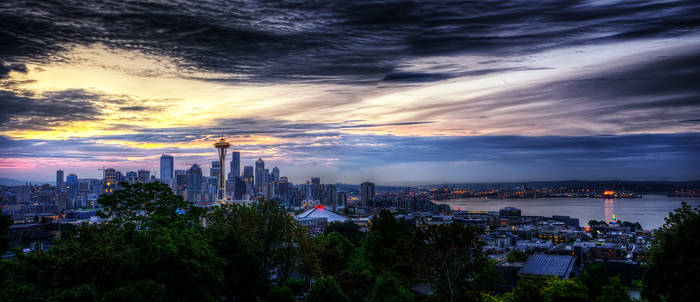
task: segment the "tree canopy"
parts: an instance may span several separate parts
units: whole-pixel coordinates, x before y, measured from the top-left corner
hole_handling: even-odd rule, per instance
[[[643,277],[643,284],[642,297],[650,301],[692,301],[700,297],[700,274],[700,251],[700,207],[692,208],[684,201],[681,207],[669,213],[664,225],[653,233],[653,241],[647,255],[646,270]]]

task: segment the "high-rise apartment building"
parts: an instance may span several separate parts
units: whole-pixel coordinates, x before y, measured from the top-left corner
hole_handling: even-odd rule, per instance
[[[365,182],[361,184],[361,206],[369,207],[373,207],[376,194],[375,189],[375,184],[370,182]]]
[[[243,180],[246,185],[246,194],[248,194],[252,191],[254,184],[254,167],[252,166],[245,166],[243,172]]]
[[[57,170],[56,173],[56,187],[59,189],[63,189],[64,187],[64,171],[62,170]]]
[[[109,168],[104,170],[103,181],[103,188],[102,192],[108,194],[113,193],[115,186],[116,188],[117,176],[117,172],[114,168]]]
[[[170,155],[162,154],[160,160],[160,179],[161,183],[163,183],[173,187],[174,183],[173,181],[174,177],[174,158]]]
[[[186,171],[187,187],[187,200],[194,202],[198,201],[201,192],[202,182],[202,171],[198,164],[194,164]]]
[[[138,178],[138,182],[144,183],[145,184],[149,182],[150,182],[150,172],[149,170],[141,169],[137,171]]]
[[[264,162],[260,157],[255,163],[255,174],[254,181],[256,192],[262,192],[266,183],[266,178],[265,173]]]
[[[234,150],[231,154],[232,158],[230,162],[230,171],[228,175],[228,178],[232,180],[237,176],[241,176],[240,163],[240,153],[235,151]]]

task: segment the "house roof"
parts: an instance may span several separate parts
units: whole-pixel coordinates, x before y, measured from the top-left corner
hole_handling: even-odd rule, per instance
[[[556,276],[564,279],[568,278],[573,270],[575,262],[575,257],[568,255],[558,255],[532,254],[527,260],[518,273],[518,276],[525,275]]]
[[[344,216],[335,213],[327,209],[323,208],[312,208],[295,216],[296,219],[317,218],[327,218],[328,223],[335,222],[342,222],[348,220],[348,218]]]

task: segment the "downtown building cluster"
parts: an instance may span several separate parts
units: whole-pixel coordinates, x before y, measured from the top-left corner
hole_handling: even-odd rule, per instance
[[[112,167],[101,167],[102,178],[83,178],[73,173],[66,175],[63,170],[56,171],[56,185],[28,183],[16,186],[0,186],[0,198],[2,198],[2,211],[13,216],[16,221],[28,221],[44,218],[52,220],[78,218],[93,212],[100,207],[98,200],[101,194],[110,194],[121,189],[123,184],[128,184],[160,182],[171,187],[174,193],[199,206],[207,206],[216,203],[221,165],[221,161],[212,161],[208,177],[200,164],[195,163],[185,170],[175,169],[175,158],[171,155],[163,154],[160,158],[159,174],[146,169],[124,172]],[[281,175],[278,167],[266,168],[264,160],[259,158],[252,165],[241,167],[240,152],[232,152],[225,178],[225,199],[231,201],[251,201],[263,199],[274,200],[289,208],[295,208],[322,205],[335,209],[343,209],[346,205],[349,193],[353,195],[356,191],[349,192],[337,190],[336,185],[321,183],[320,177],[311,177],[303,184],[294,184],[286,177]],[[363,204],[371,205],[375,195],[374,184],[364,183],[362,196]]]

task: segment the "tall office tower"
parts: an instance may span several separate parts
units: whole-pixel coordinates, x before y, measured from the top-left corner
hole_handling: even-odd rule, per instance
[[[174,173],[174,158],[170,155],[162,154],[160,160],[160,177],[161,183],[163,183],[173,187],[174,181],[173,183]]]
[[[320,179],[320,177],[311,177],[311,184],[314,185],[319,185],[321,184]]]
[[[211,163],[211,167],[209,172],[209,176],[208,183],[212,190],[214,191],[210,192],[216,194],[218,189],[218,181],[219,175],[221,171],[221,165],[219,161],[212,161]]]
[[[264,187],[265,183],[265,173],[264,162],[260,157],[255,163],[255,174],[254,181],[255,187],[258,192],[262,192],[262,188]]]
[[[104,170],[103,179],[103,188],[102,192],[108,194],[113,193],[114,189],[116,185],[116,180],[117,174],[116,170],[112,168],[109,168]]]
[[[173,187],[175,194],[182,196],[187,184],[187,181],[186,170],[175,170],[174,172]]]
[[[376,195],[375,188],[375,184],[370,182],[365,182],[361,184],[361,206],[372,207],[374,203],[374,200]]]
[[[149,182],[150,180],[150,171],[144,169],[140,169],[137,173],[138,177],[138,182],[144,183],[145,184]]]
[[[217,177],[217,179],[220,173],[221,167],[221,166],[219,161],[213,161],[211,162],[210,175],[208,176],[213,177]]]
[[[345,192],[339,192],[337,193],[338,205],[340,207],[345,207],[347,202],[347,193]]]
[[[64,171],[62,170],[57,170],[56,173],[56,187],[59,189],[63,189],[64,187]]]
[[[230,147],[230,143],[226,142],[222,136],[218,142],[214,144],[214,145],[218,152],[219,158],[219,162],[218,166],[219,168],[217,190],[216,197],[216,201],[222,202],[226,200],[225,175],[225,160],[226,150]]]
[[[311,191],[311,195],[314,200],[320,200],[321,198],[321,193],[322,189],[321,186],[320,177],[311,177],[310,182]]]
[[[69,196],[74,197],[77,195],[78,189],[78,176],[72,173],[66,177],[66,183]]]
[[[187,200],[194,202],[198,201],[199,196],[201,192],[202,180],[202,171],[198,164],[194,164],[187,170],[186,174],[187,184],[186,183],[187,191]]]
[[[265,182],[263,183],[267,184],[271,182],[270,172],[269,169],[264,169],[264,172]]]
[[[244,197],[242,196],[247,193],[246,190],[246,184],[241,176],[237,176],[233,178],[233,198],[236,200],[240,200]]]
[[[230,164],[230,170],[228,175],[228,179],[232,180],[237,176],[241,176],[240,165],[240,153],[236,151],[233,151],[231,155],[232,155],[232,158]]]
[[[279,183],[280,181],[280,172],[279,168],[275,166],[272,170],[271,176],[272,176],[271,182],[275,183]]]
[[[136,172],[132,171],[126,173],[126,181],[130,184],[135,184],[137,181],[138,183],[138,176]]]
[[[337,203],[337,191],[335,185],[331,184],[320,185],[321,190],[320,191],[320,198],[321,203],[327,206],[331,206],[335,207]]]
[[[246,190],[246,194],[250,194],[251,191],[253,187],[254,181],[254,167],[252,166],[244,166],[243,175],[242,173],[244,183],[245,183],[247,188]]]

